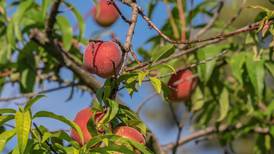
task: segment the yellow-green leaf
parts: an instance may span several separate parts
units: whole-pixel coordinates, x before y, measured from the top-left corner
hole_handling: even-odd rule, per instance
[[[224,88],[221,94],[219,101],[220,109],[220,113],[219,117],[217,121],[221,121],[227,116],[229,109],[229,94],[226,88]]]
[[[31,116],[29,111],[25,111],[25,112],[18,111],[15,116],[16,127],[16,131],[18,142],[18,146],[20,153],[22,153],[24,152],[27,145],[30,131],[31,127]]]
[[[152,85],[155,89],[157,93],[161,93],[161,87],[162,89],[161,82],[158,78],[154,77],[150,77],[149,79],[150,79]]]

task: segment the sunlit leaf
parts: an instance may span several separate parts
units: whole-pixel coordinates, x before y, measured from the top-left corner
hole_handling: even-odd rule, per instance
[[[34,103],[36,103],[42,98],[46,96],[43,95],[39,95],[35,97],[30,99],[26,104],[26,105],[24,109],[25,110],[30,110],[30,109]]]
[[[57,16],[57,23],[62,33],[62,37],[64,49],[68,51],[70,48],[72,43],[73,33],[72,28],[67,18],[63,16]]]
[[[152,55],[151,59],[153,62],[153,63],[163,58],[167,58],[169,56],[173,53],[174,53],[175,49],[174,51],[174,45],[170,44],[168,44],[164,46],[155,47],[157,48],[152,51]]]
[[[160,85],[162,85],[160,80],[158,78],[154,77],[150,77],[149,80],[150,78],[151,83],[155,89],[157,93],[161,93],[161,90],[162,86]]]
[[[241,85],[243,84],[242,74],[243,72],[243,68],[242,68],[244,64],[245,60],[245,54],[243,53],[237,53],[239,54],[234,54],[229,61],[231,68],[232,73],[234,77],[238,80]]]
[[[264,68],[264,62],[263,60],[257,61],[254,60],[253,57],[249,56],[246,59],[246,65],[249,77],[257,95],[259,99],[262,99],[263,92],[264,86],[264,77],[265,73]]]
[[[192,113],[193,112],[200,110],[203,106],[205,102],[204,98],[205,99],[199,87],[197,87],[194,92],[191,98],[192,106],[191,111],[192,109]]]
[[[33,118],[37,118],[42,117],[51,118],[59,121],[64,123],[68,125],[74,129],[76,130],[76,131],[79,135],[81,140],[83,141],[83,136],[82,132],[80,128],[77,124],[72,121],[69,120],[63,116],[55,114],[51,112],[45,111],[39,111],[41,112],[37,112],[33,117]]]
[[[7,130],[4,132],[0,134],[0,152],[2,152],[5,147],[6,143],[14,136],[15,136],[16,133],[15,129],[11,129],[13,130]]]
[[[230,108],[229,101],[229,94],[226,88],[224,88],[222,92],[219,100],[220,108],[220,113],[219,117],[217,121],[221,121],[225,118],[226,118],[227,115]]]
[[[18,142],[18,146],[20,153],[22,153],[24,152],[27,145],[30,132],[31,126],[31,120],[32,122],[31,116],[29,111],[18,111],[15,116],[16,127],[16,131]]]
[[[68,8],[72,9],[71,10],[74,14],[77,19],[77,23],[79,28],[79,39],[80,41],[84,33],[85,29],[85,23],[83,18],[79,11],[72,5],[69,3],[65,1],[64,4],[66,4]]]

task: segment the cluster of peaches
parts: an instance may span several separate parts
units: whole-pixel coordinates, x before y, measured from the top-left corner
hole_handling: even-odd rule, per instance
[[[123,61],[121,48],[118,44],[112,41],[94,41],[89,43],[85,50],[84,55],[84,66],[86,70],[99,76],[103,78],[109,78],[118,73],[121,67]],[[168,82],[168,86],[171,91],[168,97],[170,101],[185,101],[189,99],[192,92],[196,85],[197,81],[190,70],[181,70],[171,76],[170,80]],[[92,10],[92,15],[97,24],[103,27],[107,27],[111,25],[118,19],[119,15],[115,7],[106,0],[99,0],[98,4]],[[92,138],[87,128],[87,124],[90,118],[93,117],[95,122],[99,122],[102,118],[104,114],[102,113],[96,113],[95,117],[90,108],[86,108],[79,112],[76,116],[74,122],[79,125],[82,130],[84,137],[84,143],[81,142],[79,137],[77,133],[73,130],[71,135],[76,141],[82,145],[89,141]],[[145,144],[145,140],[143,135],[137,130],[131,127],[125,126],[121,126],[114,129],[114,134],[134,140],[142,144]]]
[[[87,108],[86,108],[77,113],[76,117],[75,117],[74,121],[80,128],[83,134],[83,136],[84,140],[82,141],[78,133],[73,129],[71,132],[71,137],[81,145],[83,145],[90,141],[90,140],[92,137],[88,130],[87,125],[91,117],[95,123],[96,124],[100,123],[100,119],[101,121],[105,114],[106,113],[100,112],[96,112],[94,116],[94,113],[90,107],[89,107]],[[126,126],[118,126],[118,127],[114,129],[113,133],[116,135],[130,139],[135,141],[141,144],[145,144],[145,139],[143,135],[136,129],[132,127]],[[101,129],[98,130],[99,134],[105,132]]]

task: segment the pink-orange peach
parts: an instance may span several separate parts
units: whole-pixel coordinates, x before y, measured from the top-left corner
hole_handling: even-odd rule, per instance
[[[170,101],[185,101],[189,99],[191,95],[193,89],[196,87],[197,83],[197,78],[193,76],[193,73],[189,70],[181,70],[183,71],[178,71],[177,73],[172,75],[168,82],[168,87],[169,87],[171,91],[168,97]]]
[[[116,9],[113,5],[113,4],[107,2],[107,0],[99,0],[99,1],[96,6],[93,7],[91,11],[92,13],[92,15],[97,24],[103,27],[108,27],[110,26],[118,19],[119,15],[118,11]]]
[[[71,133],[71,137],[81,145],[83,145],[89,141],[92,137],[88,130],[87,125],[89,119],[93,117],[93,113],[89,107],[87,108],[86,108],[77,113],[76,117],[75,117],[74,121],[80,128],[83,134],[84,139],[83,143],[81,140],[79,134],[75,131],[77,130],[72,129]],[[103,118],[104,114],[103,112],[97,112],[95,115],[95,119],[94,120],[96,124],[98,122]]]
[[[137,130],[134,128],[127,126],[119,126],[121,127],[117,127],[114,132],[115,135],[121,136],[126,138],[131,139],[142,144],[145,144],[145,139],[143,135]]]
[[[84,57],[84,67],[92,73],[94,73],[103,78],[108,78],[119,72],[121,66],[122,60],[122,52],[120,48],[115,42],[111,41],[105,42],[101,41],[97,41],[95,42],[90,42],[86,48],[85,50]]]

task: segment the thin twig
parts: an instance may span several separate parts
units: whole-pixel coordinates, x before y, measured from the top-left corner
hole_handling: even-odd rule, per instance
[[[109,0],[110,4],[112,4],[115,8],[121,17],[126,23],[130,24],[133,22],[129,20],[123,15],[123,14],[117,5],[114,1],[115,0]]]
[[[176,72],[181,71],[192,68],[194,68],[202,64],[204,64],[218,58],[222,57],[227,53],[228,53],[229,50],[225,50],[216,55],[203,60],[199,61],[196,63],[190,64],[184,67],[177,69]],[[173,73],[172,71],[172,73],[168,73],[160,76],[157,77],[159,78],[164,78],[169,76],[175,73]]]
[[[40,91],[39,92],[35,92],[23,94],[19,96],[4,98],[0,98],[0,102],[7,102],[19,99],[25,98],[29,98],[37,95],[42,94],[48,93],[60,90],[73,86],[79,85],[80,84],[76,84],[72,83],[73,84],[69,84],[67,85],[54,88]]]
[[[166,6],[166,10],[168,15],[168,19],[170,23],[173,33],[174,37],[177,39],[179,39],[180,35],[179,37],[179,31],[175,22],[171,9],[170,9],[168,0],[164,0],[165,6]]]
[[[222,35],[218,35],[214,37],[206,39],[204,39],[208,41],[204,44],[198,45],[195,47],[184,50],[183,50],[180,52],[175,53],[172,55],[157,62],[153,64],[152,63],[151,61],[144,63],[140,66],[134,66],[126,69],[126,71],[130,71],[135,70],[142,68],[146,68],[148,65],[152,64],[152,66],[153,66],[164,63],[169,61],[180,57],[184,55],[195,51],[206,46],[221,42],[227,38],[243,33],[252,31],[258,29],[259,25],[259,22],[258,22],[251,24],[241,28],[229,33]]]
[[[126,36],[126,40],[124,46],[121,46],[124,51],[123,53],[124,55],[123,54],[122,66],[119,73],[120,76],[123,70],[124,72],[124,67],[128,57],[128,52],[130,52],[132,44],[132,40],[133,36],[137,21],[138,17],[138,11],[137,4],[135,3],[131,3],[131,5],[130,5],[132,9],[131,22],[129,26],[128,31]]]
[[[241,14],[245,7],[246,0],[243,0],[235,16],[233,16],[227,24],[227,26],[226,24],[221,32],[222,35],[228,27],[232,25]]]
[[[178,132],[175,144],[172,149],[172,153],[175,154],[176,154],[177,149],[179,145],[179,142],[180,138],[183,128],[183,123],[178,120],[177,116],[174,109],[172,105],[172,103],[168,103],[173,119],[175,122],[178,129]]]
[[[189,16],[190,20],[188,21],[190,21],[189,26],[189,40],[192,40],[192,30],[193,24],[192,26],[193,12],[194,0],[191,0],[190,3],[190,9]]]
[[[199,38],[200,37],[206,33],[214,24],[216,22],[220,15],[220,13],[224,5],[224,0],[222,0],[218,3],[218,7],[212,18],[204,28],[203,28],[199,31],[197,33],[194,38],[195,39]]]
[[[178,9],[179,11],[179,15],[181,23],[181,41],[186,41],[186,23],[185,14],[182,1],[184,0],[177,0]]]
[[[173,44],[191,44],[205,42],[222,39],[236,35],[237,35],[244,32],[252,31],[258,28],[259,22],[254,23],[246,26],[237,30],[236,31],[225,34],[219,35],[213,37],[202,39],[198,39],[190,41],[186,41],[174,40],[170,38],[161,31],[144,13],[140,6],[137,5],[139,14],[140,14],[145,21],[157,32],[158,32],[159,35],[167,41]],[[125,4],[129,6],[133,3],[129,3],[126,1],[121,1]]]

